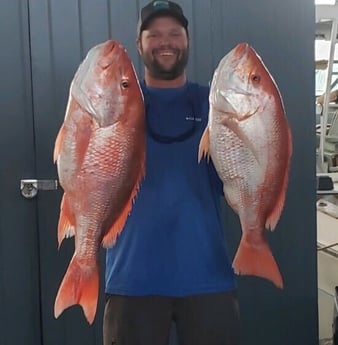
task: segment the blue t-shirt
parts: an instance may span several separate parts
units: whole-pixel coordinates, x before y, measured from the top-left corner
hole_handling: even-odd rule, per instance
[[[207,123],[208,111],[208,98],[209,88],[188,82],[183,87],[170,89],[152,88],[142,85],[146,105],[147,127],[146,175],[142,183],[126,225],[113,247],[106,251],[106,293],[136,296],[152,295],[175,296],[183,296],[213,292],[229,291],[235,289],[235,279],[227,254],[220,212],[220,202],[224,202],[222,195],[222,185],[212,165],[204,159],[198,165],[198,148],[200,139]]]

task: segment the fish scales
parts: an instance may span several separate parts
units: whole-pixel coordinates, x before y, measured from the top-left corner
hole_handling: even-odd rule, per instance
[[[211,86],[209,99],[210,107],[208,124],[201,139],[199,151],[199,160],[204,156],[210,156],[218,174],[223,183],[224,195],[229,204],[239,217],[242,230],[242,238],[233,262],[235,273],[253,275],[265,278],[273,282],[278,287],[283,288],[283,280],[266,238],[265,230],[274,230],[281,215],[284,206],[292,149],[292,139],[281,96],[275,82],[258,54],[246,42],[238,45],[221,60],[214,74]]]
[[[57,294],[54,307],[54,314],[57,318],[67,308],[78,303],[81,306],[88,322],[92,324],[96,314],[99,286],[99,264],[98,254],[101,243],[104,247],[113,245],[118,235],[122,231],[145,173],[145,134],[143,97],[134,68],[123,46],[115,41],[109,40],[92,48],[78,69],[71,84],[65,119],[58,134],[55,145],[54,158],[57,162],[59,179],[64,192],[61,207],[58,229],[58,242],[60,246],[64,238],[75,236],[75,251]]]

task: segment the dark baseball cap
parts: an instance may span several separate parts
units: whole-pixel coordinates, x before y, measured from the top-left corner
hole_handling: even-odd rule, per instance
[[[137,30],[138,37],[142,31],[146,29],[148,25],[152,18],[163,16],[170,16],[176,19],[185,29],[187,31],[188,24],[188,20],[184,15],[181,6],[176,3],[172,1],[160,0],[154,0],[141,9],[139,19]]]

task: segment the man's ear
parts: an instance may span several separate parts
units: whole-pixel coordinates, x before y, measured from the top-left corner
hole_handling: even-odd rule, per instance
[[[140,37],[136,39],[136,46],[139,53],[141,56],[141,42]]]

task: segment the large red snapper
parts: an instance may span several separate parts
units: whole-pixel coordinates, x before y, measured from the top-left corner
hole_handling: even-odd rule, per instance
[[[224,195],[231,208],[239,215],[242,231],[242,238],[233,262],[234,271],[239,274],[259,276],[271,280],[278,288],[283,288],[283,280],[265,235],[265,229],[274,230],[283,210],[288,182],[288,178],[292,148],[291,132],[287,121],[281,96],[275,82],[259,56],[247,43],[241,43],[228,53],[220,62],[214,74],[211,87],[209,100],[210,104],[209,121],[201,140],[199,151],[199,160],[206,155],[211,157],[220,178],[223,182]]]
[[[54,310],[56,318],[68,307],[77,304],[81,305],[89,324],[93,322],[96,312],[99,287],[98,251],[101,244],[106,247],[112,245],[122,229],[131,210],[133,201],[145,172],[145,137],[143,96],[132,64],[125,49],[116,41],[109,40],[92,48],[78,69],[71,84],[69,98],[64,122],[58,134],[55,145],[54,158],[57,162],[59,181],[64,190],[58,228],[58,238],[59,246],[64,238],[75,235],[75,251],[57,295]]]

